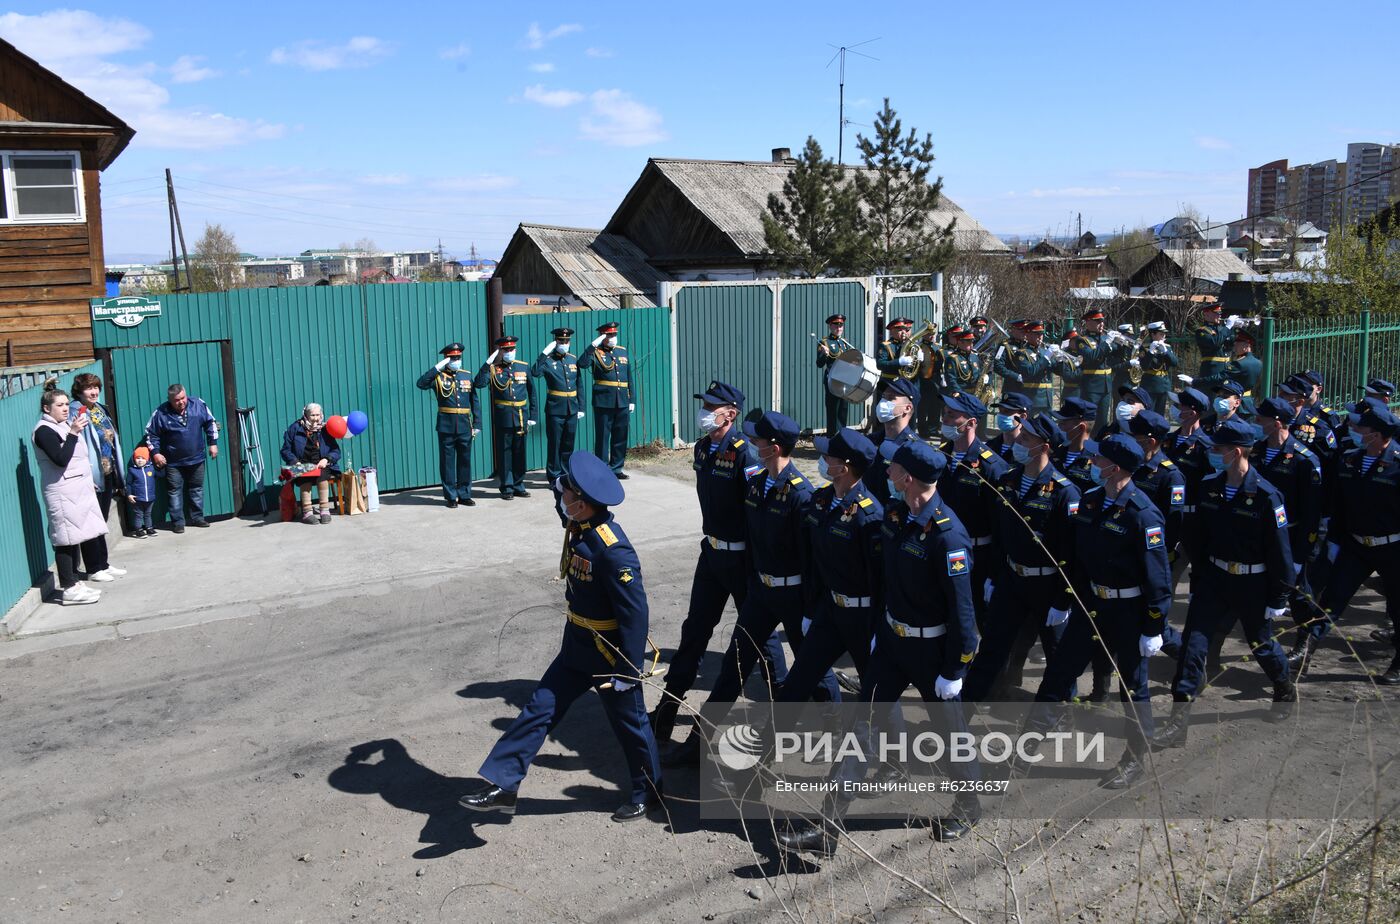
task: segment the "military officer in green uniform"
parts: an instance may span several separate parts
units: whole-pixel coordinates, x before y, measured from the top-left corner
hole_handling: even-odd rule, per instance
[[[619,479],[628,479],[624,469],[631,412],[636,408],[630,375],[630,359],[626,349],[617,345],[618,323],[609,322],[597,327],[598,336],[583,353],[578,362],[578,369],[588,369],[592,375],[592,405],[594,412],[595,453],[606,462]]]
[[[530,376],[544,379],[546,391],[545,409],[547,444],[546,473],[549,481],[552,485],[566,469],[569,458],[574,450],[578,420],[584,416],[582,401],[578,392],[578,358],[568,350],[574,329],[563,327],[552,330],[553,340],[547,344],[530,369]]]
[[[1137,360],[1142,371],[1141,387],[1152,397],[1151,409],[1155,412],[1165,416],[1168,397],[1172,390],[1172,371],[1179,366],[1179,360],[1167,341],[1167,327],[1163,321],[1154,321],[1146,324],[1147,340],[1138,352]]]
[[[1221,382],[1229,378],[1224,367],[1230,360],[1236,328],[1244,323],[1236,317],[1227,322],[1221,322],[1221,305],[1216,301],[1202,307],[1203,317],[1202,324],[1195,329],[1194,336],[1201,358],[1200,368],[1194,379],[1182,378],[1185,382],[1208,394]]]
[[[844,338],[845,316],[839,313],[829,316],[826,320],[828,334],[817,341],[816,366],[821,369],[826,421],[826,436],[831,439],[846,425],[849,402],[831,393],[829,386],[830,369],[834,361],[841,353],[854,348],[854,344]]]
[[[957,326],[950,331],[951,347],[942,353],[940,389],[944,394],[977,394],[985,376],[983,356],[973,351],[974,334],[972,330]]]
[[[1098,309],[1090,309],[1081,316],[1084,330],[1073,342],[1071,351],[1079,357],[1080,397],[1096,405],[1096,420],[1109,420],[1112,401],[1111,385],[1115,365],[1131,343],[1119,332],[1104,333],[1104,313]]]
[[[1036,320],[1025,320],[1013,324],[1013,331],[1022,336],[1024,340],[1010,340],[998,351],[994,364],[995,371],[1002,376],[1004,390],[1020,392],[1030,398],[1032,411],[1049,410],[1053,388],[1052,378],[1055,368],[1050,348],[1043,347],[1044,323]]]
[[[496,348],[476,376],[475,385],[478,390],[490,389],[493,435],[500,459],[500,493],[503,500],[530,496],[524,485],[526,466],[526,433],[536,425],[537,408],[534,390],[530,381],[530,365],[515,358],[518,338],[505,335],[494,342]]]
[[[473,437],[479,432],[479,400],[472,377],[461,369],[462,344],[455,342],[447,345],[440,351],[443,358],[419,377],[416,384],[419,389],[432,390],[438,404],[436,427],[439,449],[440,472],[445,500],[449,508],[475,505],[471,492],[472,488],[471,457]]]
[[[1226,365],[1226,378],[1239,383],[1243,388],[1241,416],[1247,420],[1253,420],[1256,406],[1256,397],[1255,393],[1263,368],[1262,362],[1253,354],[1254,338],[1248,331],[1240,330],[1235,332],[1232,350],[1232,358]]]

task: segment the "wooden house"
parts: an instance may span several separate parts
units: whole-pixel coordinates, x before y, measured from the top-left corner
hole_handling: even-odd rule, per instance
[[[542,305],[560,296],[596,310],[622,308],[625,300],[630,307],[653,307],[657,305],[658,283],[672,278],[653,267],[635,244],[625,238],[595,230],[559,227],[535,224],[521,224],[504,252],[495,273],[501,279],[506,292],[538,298]]]
[[[92,358],[89,298],[105,295],[105,279],[99,174],[124,150],[135,131],[112,113],[9,44],[0,39],[0,204],[0,366],[78,363]]]

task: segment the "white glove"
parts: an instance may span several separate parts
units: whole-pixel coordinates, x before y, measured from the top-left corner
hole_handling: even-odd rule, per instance
[[[812,621],[810,617],[803,617],[801,621],[801,631],[804,638],[808,633],[812,624]]]
[[[985,580],[984,585],[984,602],[990,602],[994,591],[994,583],[990,578]]]
[[[479,430],[481,429],[473,429],[471,432],[472,436],[475,437],[479,435],[481,431]]]
[[[1156,354],[1163,354],[1167,352],[1167,344],[1163,341],[1153,341],[1149,347],[1149,351]]]
[[[1281,619],[1285,616],[1290,614],[1289,607],[1272,608],[1274,607],[1265,607],[1265,613],[1266,619],[1274,620]]]
[[[1161,650],[1163,646],[1163,637],[1159,634],[1149,637],[1144,635],[1140,636],[1139,647],[1140,655],[1145,658],[1149,658]]]
[[[612,681],[612,688],[615,693],[625,693],[637,686],[637,682],[615,677]]]
[[[629,403],[628,408],[630,413],[635,411],[635,407],[636,407],[635,403]]]
[[[1130,360],[1129,364],[1131,368],[1140,368],[1141,366],[1140,360],[1138,358],[1134,358]]]
[[[557,345],[556,341],[551,340],[544,348],[541,352],[541,355],[547,355],[552,352],[553,352]]]
[[[898,365],[901,367],[907,367],[912,365],[916,362],[913,356],[901,356],[898,360]]]
[[[1020,374],[1016,373],[1011,373],[1003,378],[1011,379],[1018,383],[1023,382],[1023,378]]]
[[[499,350],[493,350],[493,352],[488,356],[486,362],[488,366],[495,363],[499,355]]]
[[[1055,627],[1064,623],[1068,620],[1070,613],[1068,609],[1061,609],[1051,608],[1048,612],[1045,624],[1048,627]]]
[[[534,428],[538,423],[534,420],[527,420],[527,428]]]
[[[981,378],[982,384],[985,385],[989,384],[990,380],[989,374],[983,374]]]
[[[581,411],[577,412],[577,418],[582,420],[585,416],[585,412]]]
[[[605,335],[600,335],[592,341],[591,345],[595,348],[599,347],[605,339]]]
[[[937,697],[941,700],[949,700],[959,695],[963,685],[963,681],[961,678],[954,680],[945,679],[941,674],[935,679],[935,692]]]
[[[445,370],[451,359],[445,357],[437,363],[436,363],[434,368],[439,371]]]
[[[922,348],[917,349],[916,362],[921,363],[926,359],[925,354]]]
[[[1327,555],[1329,563],[1335,563],[1340,549],[1339,544],[1334,542],[1328,542],[1327,547]]]
[[[1180,381],[1189,386],[1193,383],[1193,377],[1187,375],[1179,374],[1176,378]]]
[[[1233,315],[1227,318],[1225,322],[1227,328],[1234,329],[1240,328],[1246,324],[1246,319]]]

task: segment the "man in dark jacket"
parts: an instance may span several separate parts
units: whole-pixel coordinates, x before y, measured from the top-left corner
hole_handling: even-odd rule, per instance
[[[188,396],[183,385],[176,383],[168,386],[168,400],[154,411],[146,426],[145,441],[152,454],[152,460],[158,468],[162,469],[167,481],[168,505],[172,532],[184,533],[186,517],[186,488],[188,492],[188,519],[191,527],[208,527],[203,511],[203,490],[205,478],[206,450],[209,458],[218,458],[219,427],[209,407],[200,398]]]

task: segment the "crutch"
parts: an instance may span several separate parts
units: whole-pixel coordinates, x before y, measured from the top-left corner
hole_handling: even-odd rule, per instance
[[[256,485],[256,492],[263,515],[269,512],[263,484],[264,470],[265,466],[257,423],[255,406],[236,408],[240,430],[243,460],[247,473],[246,483]]]

